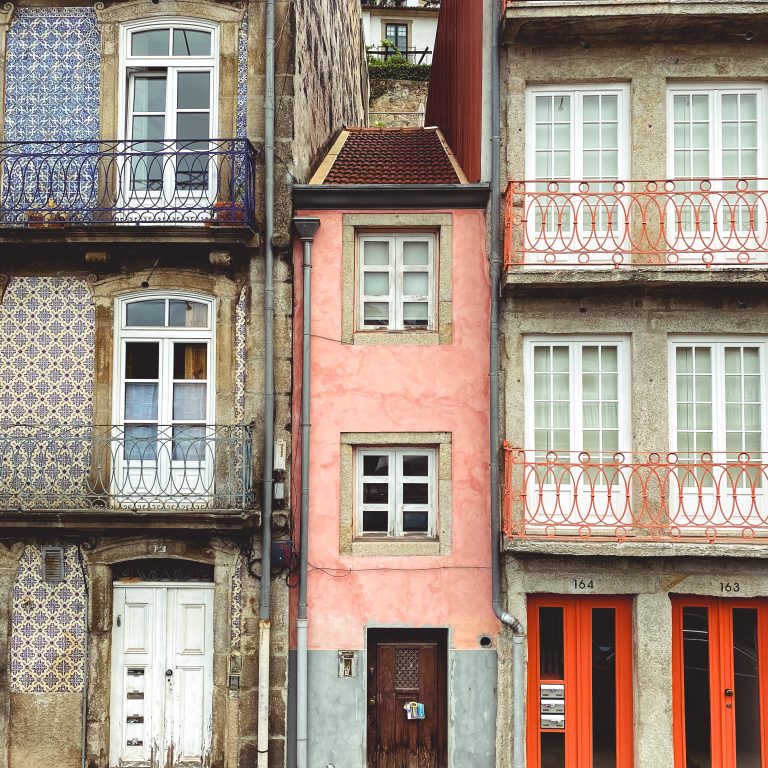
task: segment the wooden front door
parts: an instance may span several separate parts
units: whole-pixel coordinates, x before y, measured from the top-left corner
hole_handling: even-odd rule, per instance
[[[109,765],[115,768],[199,768],[208,765],[211,737],[213,666],[213,584],[161,583],[146,583],[115,586],[113,604],[110,760]]]
[[[768,677],[765,660],[768,656],[768,601],[708,598],[691,596],[673,598],[673,676],[675,768],[768,768],[768,703]]]
[[[447,768],[447,631],[441,630],[370,630],[368,634],[368,697],[367,768]],[[423,705],[423,720],[421,708],[412,706]]]

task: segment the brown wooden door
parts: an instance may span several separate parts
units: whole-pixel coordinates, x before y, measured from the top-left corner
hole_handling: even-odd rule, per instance
[[[446,700],[447,678],[446,652],[447,636],[446,631],[408,630],[370,630],[369,634],[368,655],[368,768],[447,768],[447,704]],[[424,719],[407,719],[406,703],[415,701],[424,705]]]

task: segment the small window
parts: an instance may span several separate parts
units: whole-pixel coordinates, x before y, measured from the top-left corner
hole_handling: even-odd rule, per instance
[[[359,237],[359,328],[366,330],[404,330],[411,329],[430,330],[434,329],[435,239],[433,235],[424,234],[402,235],[380,235],[370,234]]]
[[[356,454],[358,497],[358,512],[357,531],[360,536],[402,536],[417,535],[435,537],[435,448],[404,447],[382,449],[372,448],[358,449]]]
[[[394,45],[401,52],[406,51],[408,46],[408,29],[407,24],[397,23],[386,23],[385,28],[385,39]]]

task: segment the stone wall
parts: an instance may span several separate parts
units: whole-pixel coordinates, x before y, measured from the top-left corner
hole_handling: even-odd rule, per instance
[[[414,127],[423,126],[425,109],[429,87],[429,81],[390,79],[370,79],[369,123],[371,126],[392,127]]]
[[[364,111],[362,96],[364,81],[367,75],[362,34],[361,7],[358,0],[326,0],[320,7],[315,0],[296,0],[295,59],[296,86],[295,95],[293,159],[297,178],[308,179],[320,159],[320,154],[343,126],[361,124]],[[317,13],[321,6],[326,13]]]

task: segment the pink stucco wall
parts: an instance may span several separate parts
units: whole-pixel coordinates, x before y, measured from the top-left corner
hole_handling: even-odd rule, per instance
[[[366,626],[450,627],[452,648],[477,648],[480,635],[498,633],[498,624],[490,608],[488,425],[488,398],[489,288],[483,211],[455,210],[453,214],[453,343],[448,345],[373,346],[341,344],[342,286],[342,212],[304,211],[297,215],[317,216],[322,220],[313,245],[312,291],[309,600],[309,648],[320,650],[364,648]],[[452,432],[452,553],[444,557],[339,556],[340,435],[344,432],[395,432],[400,431]],[[301,249],[298,243],[295,252],[295,361],[301,351]],[[298,436],[301,370],[299,363],[294,372],[294,435]],[[298,464],[294,462],[293,503],[298,518]],[[295,443],[293,457],[300,456]]]

